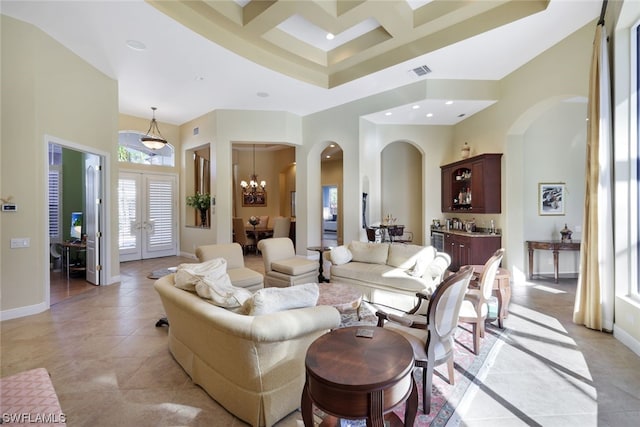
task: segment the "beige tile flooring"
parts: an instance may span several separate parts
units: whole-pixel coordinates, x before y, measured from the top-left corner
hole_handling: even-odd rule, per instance
[[[178,425],[241,426],[246,425],[228,413],[190,380],[169,354],[166,345],[166,329],[153,326],[163,314],[163,309],[147,275],[150,271],[193,260],[172,257],[160,259],[129,262],[121,265],[121,284],[100,287],[88,286],[78,293],[70,292],[43,314],[1,322],[0,376],[5,376],[36,367],[48,368],[70,426],[169,426]],[[570,322],[576,281],[564,279],[558,285],[543,280],[514,284],[510,318],[505,322],[511,333],[495,348],[495,359],[488,364],[486,372],[460,409],[460,425],[469,426],[597,426],[636,426],[640,417],[640,358],[610,335],[588,330]],[[300,426],[300,414],[295,412],[279,423],[279,427]],[[260,257],[249,256],[247,266],[263,271]]]

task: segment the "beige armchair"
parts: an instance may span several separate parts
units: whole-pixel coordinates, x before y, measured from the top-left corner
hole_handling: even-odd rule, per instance
[[[253,292],[263,287],[263,275],[244,266],[243,251],[239,243],[230,243],[228,244],[216,244],[200,246],[196,250],[196,256],[200,262],[208,261],[214,258],[224,258],[227,262],[227,273],[233,285],[237,287],[243,287]]]
[[[286,287],[304,283],[317,282],[319,265],[317,260],[311,260],[301,257],[296,256],[293,243],[289,238],[272,238],[261,240],[258,244],[258,249],[261,251],[264,263],[265,273],[264,283],[265,287]]]

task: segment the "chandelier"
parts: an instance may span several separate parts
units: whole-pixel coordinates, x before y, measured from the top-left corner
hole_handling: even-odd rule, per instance
[[[156,107],[151,107],[153,113],[153,117],[150,123],[150,127],[145,136],[141,137],[140,140],[146,147],[153,150],[157,150],[162,148],[168,143],[166,139],[162,136],[159,130],[157,122],[155,116]]]
[[[267,184],[265,180],[258,182],[257,176],[255,172],[255,143],[253,146],[253,172],[250,177],[249,183],[243,179],[240,184],[242,188],[244,196],[254,196],[265,193]]]

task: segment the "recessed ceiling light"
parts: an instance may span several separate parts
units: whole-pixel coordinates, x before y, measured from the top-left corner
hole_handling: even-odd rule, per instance
[[[331,158],[331,155],[326,155],[326,157],[327,159]]]
[[[387,112],[386,111],[385,116],[390,116],[394,113],[390,112]]]
[[[433,113],[429,113],[425,115],[427,116],[425,117],[433,117]]]
[[[452,105],[453,103],[453,101],[451,100],[448,101],[447,100],[445,104],[448,105]]]
[[[415,110],[420,108],[420,105],[413,105],[412,108],[413,109]]]
[[[334,144],[330,144],[330,147],[333,148],[337,145]]]
[[[326,39],[329,40],[333,40],[335,38],[334,34],[330,33],[327,33],[326,35]]]
[[[203,81],[205,79],[204,76],[198,75],[194,77],[194,80],[199,81]]]
[[[127,39],[126,44],[130,49],[137,51],[143,51],[146,49],[146,45],[143,43],[139,41],[135,40],[128,40]]]
[[[269,97],[269,94],[265,92],[258,92],[255,94],[259,97],[264,98]]]
[[[461,118],[467,115],[464,113],[462,113],[457,116],[457,117]]]

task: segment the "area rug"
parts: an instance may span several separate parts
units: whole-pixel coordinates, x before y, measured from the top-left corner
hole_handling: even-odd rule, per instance
[[[454,386],[450,385],[448,381],[446,364],[436,367],[434,373],[430,414],[425,414],[422,410],[422,369],[414,369],[414,377],[418,388],[419,402],[418,411],[414,425],[418,427],[435,426],[445,426],[454,414],[457,407],[489,358],[495,357],[495,352],[491,352],[501,335],[508,333],[508,329],[501,329],[491,323],[487,323],[485,336],[481,341],[480,354],[476,356],[473,352],[473,338],[471,325],[465,324],[460,324],[455,337],[456,346],[454,355],[455,379]],[[342,326],[371,325],[376,323],[375,307],[367,303],[362,304],[359,319],[355,311],[342,313]],[[343,420],[342,424],[355,427],[366,426],[365,420]],[[404,404],[393,410],[400,418],[404,420]],[[315,414],[321,417],[321,413]]]

